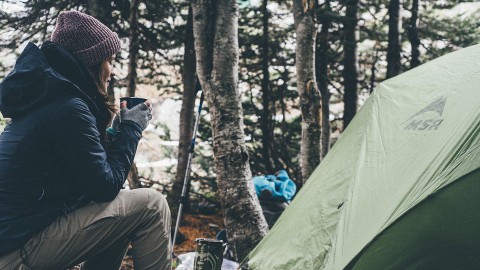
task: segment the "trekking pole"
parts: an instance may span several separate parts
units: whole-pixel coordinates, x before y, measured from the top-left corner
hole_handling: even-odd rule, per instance
[[[197,114],[193,132],[192,137],[187,163],[186,171],[183,184],[178,213],[175,228],[172,245],[172,252],[174,247],[181,219],[183,205],[186,201],[187,188],[190,176],[191,166],[191,162],[194,152],[196,137],[200,120],[200,116],[204,99],[204,94],[197,81],[197,86],[201,93],[200,101]]]

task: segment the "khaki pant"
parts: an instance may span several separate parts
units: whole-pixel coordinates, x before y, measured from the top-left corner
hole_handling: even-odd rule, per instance
[[[122,190],[113,201],[104,203],[92,203],[69,214],[60,217],[51,225],[28,241],[24,247],[19,250],[0,257],[0,269],[10,270],[14,269],[24,270],[28,269],[39,270],[62,270],[82,262],[82,269],[108,270],[112,269],[118,270],[130,242],[131,244],[135,270],[152,269],[156,270],[171,269],[170,211],[163,195],[151,189],[137,189],[132,191]]]

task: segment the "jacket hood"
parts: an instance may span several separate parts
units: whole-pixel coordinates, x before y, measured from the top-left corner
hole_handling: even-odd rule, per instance
[[[0,84],[0,110],[4,117],[11,118],[22,116],[38,106],[45,103],[59,95],[65,94],[69,92],[85,101],[93,114],[98,114],[99,107],[95,100],[102,100],[103,98],[96,88],[86,68],[67,51],[60,46],[51,42],[46,42],[41,49],[31,43],[28,44],[17,60],[13,69],[4,79]]]

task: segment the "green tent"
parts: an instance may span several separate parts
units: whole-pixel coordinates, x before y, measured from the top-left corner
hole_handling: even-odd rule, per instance
[[[480,269],[480,44],[441,57],[396,77],[383,82],[368,99],[344,133],[267,235],[249,255],[246,260],[250,269],[266,270],[287,269],[459,269]]]

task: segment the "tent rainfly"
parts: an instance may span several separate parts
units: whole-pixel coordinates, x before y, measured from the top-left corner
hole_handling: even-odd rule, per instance
[[[303,269],[367,269],[480,269],[480,45],[475,45],[436,59],[382,83],[368,99],[344,133],[267,235],[248,256],[244,263],[254,270]]]

